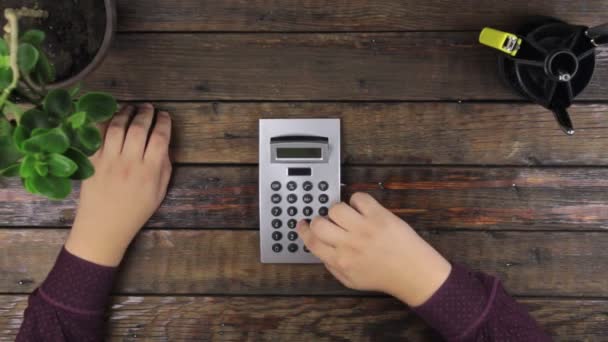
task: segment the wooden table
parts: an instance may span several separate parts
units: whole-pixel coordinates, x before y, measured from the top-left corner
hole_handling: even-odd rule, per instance
[[[319,265],[263,265],[258,262],[257,167],[257,122],[259,118],[333,117],[342,119],[347,192],[368,191],[422,232],[440,251],[454,260],[500,276],[507,287],[558,340],[604,341],[608,333],[608,60],[608,50],[599,50],[597,76],[571,112],[578,132],[571,138],[561,133],[550,112],[525,102],[501,84],[496,74],[495,53],[475,42],[479,28],[488,25],[512,31],[533,14],[552,15],[578,24],[598,25],[608,17],[605,0],[419,1],[389,0],[318,1],[119,0],[119,33],[106,63],[88,80],[87,87],[111,92],[124,101],[151,101],[175,115],[173,154],[177,165],[167,200],[135,242],[123,265],[109,322],[108,336],[115,340],[319,341],[342,340],[428,340],[432,335],[425,325],[394,299],[351,291],[341,286]],[[0,180],[0,340],[11,340],[18,330],[28,294],[43,281],[64,241],[74,215],[76,196],[58,203],[25,194],[18,181]]]

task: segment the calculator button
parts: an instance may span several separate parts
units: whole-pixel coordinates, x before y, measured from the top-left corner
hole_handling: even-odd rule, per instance
[[[305,194],[303,197],[303,202],[307,204],[312,202],[313,200],[313,196],[310,194]]]
[[[297,189],[297,183],[293,181],[291,181],[287,183],[287,189],[291,191],[293,191]]]
[[[310,253],[310,250],[305,246],[304,245],[303,249],[306,253]]]
[[[296,228],[297,224],[297,221],[294,219],[290,219],[287,224],[287,226],[291,229],[292,229]]]
[[[287,236],[289,241],[294,241],[298,239],[298,234],[296,232],[292,231],[290,232],[289,232]]]
[[[272,250],[276,253],[280,253],[281,252],[283,248],[281,244],[279,243],[277,243],[272,246]]]
[[[319,202],[323,204],[327,203],[329,201],[329,197],[325,194],[321,194],[319,197]]]
[[[322,216],[327,216],[328,214],[328,208],[326,207],[323,207],[319,208],[319,215]]]
[[[293,243],[292,243],[288,245],[288,248],[289,252],[293,253],[297,252],[299,247],[298,246],[297,244]]]
[[[282,238],[283,237],[281,232],[277,231],[276,231],[272,233],[272,239],[275,241],[280,241]]]
[[[274,191],[279,191],[281,188],[281,183],[277,181],[275,181],[271,183],[271,189]]]
[[[319,190],[323,191],[327,191],[329,187],[329,184],[327,182],[323,181],[318,184],[318,186]]]
[[[309,181],[307,181],[303,183],[303,189],[306,191],[311,191],[313,188],[313,184]]]
[[[282,221],[277,219],[274,219],[272,222],[272,227],[276,229],[278,229],[282,227]]]
[[[278,194],[273,194],[271,197],[271,199],[272,203],[276,204],[280,203],[282,199],[280,195]]]
[[[303,214],[306,216],[311,216],[313,213],[313,209],[310,207],[305,207],[303,210]]]
[[[297,196],[294,194],[290,194],[287,196],[287,200],[288,202],[293,204],[294,203],[297,201]]]
[[[287,210],[287,212],[289,216],[293,216],[297,215],[298,211],[297,208],[293,207],[289,207]]]
[[[276,217],[281,215],[282,213],[282,209],[279,207],[273,207],[271,210],[271,214]]]

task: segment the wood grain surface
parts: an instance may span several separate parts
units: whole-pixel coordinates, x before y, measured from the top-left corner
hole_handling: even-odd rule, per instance
[[[336,295],[357,294],[340,285],[321,265],[288,265],[260,264],[259,259],[259,239],[257,231],[183,230],[157,230],[143,232],[133,245],[124,262],[115,292],[122,294],[212,294],[235,295],[241,294],[304,295]],[[495,274],[501,278],[509,292],[518,295],[551,296],[605,296],[608,279],[605,275],[608,270],[608,234],[595,232],[474,232],[466,231],[446,232],[422,232],[422,236],[454,262],[463,263],[473,268]],[[67,235],[67,230],[21,229],[0,230],[0,270],[5,276],[0,279],[0,293],[21,293],[33,290],[44,279]]]
[[[314,0],[266,0],[262,1],[238,0],[222,1],[206,0],[118,0],[119,30],[124,31],[352,31],[386,31],[479,30],[486,25],[506,29],[516,29],[532,17],[540,15],[556,17],[574,23],[590,26],[604,24],[602,20],[608,16],[608,11],[603,0],[553,1],[534,0],[492,1],[461,1],[439,0],[422,1],[408,0],[360,0],[340,1]]]
[[[446,167],[348,167],[343,169],[343,198],[347,201],[351,192],[362,191],[370,193],[383,204],[418,229],[429,230],[471,229],[478,230],[532,230],[605,231],[608,227],[608,205],[605,200],[608,187],[608,170],[601,168],[468,168]],[[258,228],[258,185],[257,166],[183,166],[175,168],[172,182],[166,199],[159,210],[148,223],[149,227],[210,229],[208,228]],[[70,227],[75,213],[78,190],[66,201],[50,201],[26,194],[19,180],[0,180],[0,221],[2,226],[31,227]]]
[[[575,138],[563,134],[550,112],[536,105],[484,103],[248,103],[220,103],[156,103],[157,107],[171,112],[174,120],[174,134],[172,157],[177,163],[214,163],[229,164],[258,162],[258,120],[265,118],[340,118],[342,122],[342,149],[344,161],[349,164],[425,165],[430,164],[470,165],[607,165],[608,161],[605,147],[608,143],[608,136],[603,133],[608,105],[577,105],[570,110],[577,130]]]
[[[173,34],[136,33],[119,35],[103,65],[89,78],[88,88],[110,92],[124,100],[268,100],[277,101],[298,100],[305,101],[316,100],[382,101],[409,100],[521,100],[520,96],[502,84],[497,75],[496,52],[478,43],[477,32],[407,32],[401,33],[297,34]],[[600,49],[594,79],[579,100],[607,100],[608,86],[599,80],[608,78],[608,61],[606,49]]]
[[[315,341],[362,341],[395,340],[420,341],[432,340],[436,335],[420,320],[396,300],[386,298],[270,297],[242,297],[131,296],[127,297],[114,297],[109,317],[107,339],[113,341],[160,340],[171,341],[292,341],[296,340]],[[608,317],[601,312],[608,310],[608,302],[603,300],[520,299],[542,326],[559,341],[575,340],[600,341],[608,334]],[[20,325],[27,300],[25,296],[2,295],[0,299],[0,341],[13,341]]]

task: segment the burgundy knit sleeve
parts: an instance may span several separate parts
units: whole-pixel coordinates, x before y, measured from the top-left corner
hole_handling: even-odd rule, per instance
[[[523,306],[519,304],[510,296],[506,293],[498,279],[481,273],[474,273],[458,265],[453,265],[452,271],[447,280],[428,301],[413,310],[448,341],[533,341],[538,342],[551,341],[550,337],[541,329]]]
[[[17,337],[17,341],[102,341],[104,336],[104,314],[112,286],[116,268],[100,266],[77,257],[62,249],[53,268],[44,282],[30,297],[21,328]]]

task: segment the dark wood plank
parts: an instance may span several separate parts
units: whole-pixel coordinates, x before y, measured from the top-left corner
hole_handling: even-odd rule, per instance
[[[476,33],[442,32],[421,32],[415,33],[325,34],[129,34],[118,36],[108,58],[89,80],[88,87],[112,92],[125,100],[417,100],[506,100],[519,99],[518,95],[504,86],[497,76],[496,53],[478,43]],[[580,99],[593,100],[607,99],[608,83],[599,81],[608,78],[607,54],[601,52],[595,78]]]
[[[175,137],[172,151],[175,162],[187,163],[258,163],[258,118],[299,118],[322,117],[342,119],[344,160],[349,164],[419,164],[562,165],[607,165],[608,159],[605,150],[608,140],[605,119],[608,105],[579,105],[572,108],[571,113],[577,129],[576,137],[568,137],[561,132],[551,113],[538,106],[515,104],[392,103],[158,103],[159,107],[169,111],[174,115]]]
[[[343,194],[345,201],[353,191],[368,191],[382,203],[418,229],[424,230],[461,229],[493,230],[606,230],[608,226],[608,205],[606,198],[608,183],[608,169],[588,168],[507,168],[383,167],[348,167],[343,170],[345,188]],[[175,168],[173,181],[164,204],[149,223],[149,227],[202,228],[246,228],[253,229],[258,227],[258,189],[257,167],[182,167]],[[77,191],[66,201],[51,201],[26,194],[19,180],[0,180],[0,220],[3,226],[32,227],[41,226],[70,227],[75,212]]]
[[[494,26],[513,30],[526,21],[529,16],[538,15],[553,16],[575,23],[587,25],[600,25],[608,15],[605,3],[600,0],[569,1],[561,0],[548,2],[539,0],[489,1],[464,1],[432,0],[423,2],[410,0],[391,0],[331,2],[316,0],[276,0],[254,1],[241,0],[225,1],[203,0],[182,0],[178,2],[167,0],[119,0],[119,29],[123,31],[343,31],[454,30],[477,30],[485,26]]]
[[[220,294],[329,295],[354,293],[342,287],[321,265],[273,265],[259,263],[259,239],[256,231],[232,231],[161,230],[145,232],[139,236],[124,263],[116,292],[133,294],[142,293]],[[437,249],[453,260],[498,275],[511,293],[518,295],[553,296],[607,296],[608,273],[608,233],[508,232],[438,232],[422,233]],[[20,293],[33,290],[44,278],[54,262],[55,257],[67,234],[66,230],[28,230],[0,229],[0,270],[4,275],[0,280],[0,293]]]
[[[114,297],[108,325],[108,340],[133,341],[143,339],[178,341],[184,340],[261,341],[325,341],[346,340],[350,341],[399,339],[411,341],[430,340],[435,336],[425,324],[396,300],[385,298],[274,297],[270,299],[262,297],[161,297],[152,296],[139,297]],[[589,341],[601,341],[608,333],[608,319],[605,313],[608,308],[608,302],[604,300],[525,299],[521,301],[544,329],[560,341],[584,340]],[[14,339],[22,322],[23,312],[27,304],[27,296],[0,296],[0,332],[5,337]]]

